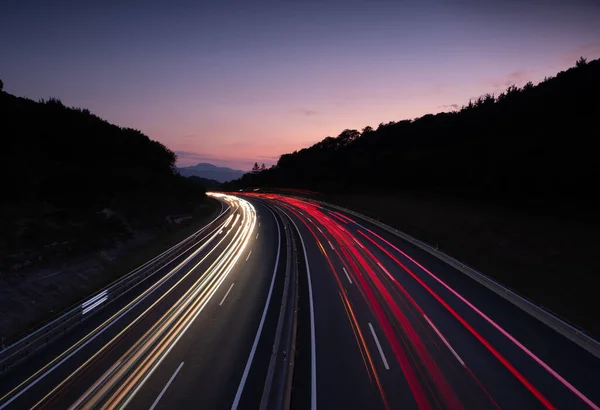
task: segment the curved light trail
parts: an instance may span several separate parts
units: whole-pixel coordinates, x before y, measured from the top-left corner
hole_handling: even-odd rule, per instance
[[[592,383],[600,374],[600,361],[538,320],[517,311],[510,303],[472,282],[470,278],[399,241],[377,226],[339,210],[299,198],[254,192],[232,194],[209,193],[223,204],[223,211],[206,229],[193,234],[187,246],[157,265],[156,271],[139,278],[139,283],[116,304],[110,291],[99,292],[78,307],[83,323],[72,338],[66,337],[52,358],[32,357],[30,367],[2,378],[0,408],[120,409],[127,408],[163,409],[201,406],[207,408],[253,409],[270,399],[262,397],[271,358],[281,354],[285,363],[287,352],[273,348],[281,321],[280,313],[290,272],[297,276],[297,323],[290,398],[294,408],[433,409],[567,408],[599,410],[600,394]],[[552,356],[552,349],[565,357]],[[84,323],[94,323],[86,331]]]

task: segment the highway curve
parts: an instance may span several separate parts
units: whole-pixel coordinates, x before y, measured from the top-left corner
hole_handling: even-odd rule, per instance
[[[38,350],[31,351],[0,374],[0,409],[52,408],[95,409],[338,409],[600,409],[600,359],[481,284],[418,247],[361,218],[328,206],[297,198],[269,194],[243,193],[236,195],[212,194],[223,203],[223,213],[175,250],[158,256],[150,271],[120,294],[99,293],[76,309],[78,324]]]
[[[600,360],[596,357],[495,293],[421,249],[366,221],[332,208],[296,198],[264,194],[244,194],[245,198],[254,198],[282,211],[292,219],[302,238],[309,272],[314,330],[313,375],[313,406],[325,409],[349,408],[356,409],[461,409],[531,409],[535,408],[598,409],[600,402]]]

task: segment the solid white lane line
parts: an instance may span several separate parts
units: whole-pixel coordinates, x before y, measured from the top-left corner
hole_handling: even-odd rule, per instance
[[[232,259],[229,260],[229,265],[222,273],[221,279],[216,282],[210,293],[206,295],[206,300],[201,304],[185,326],[171,344],[166,351],[137,386],[134,391],[130,394],[128,399],[120,406],[121,410],[125,409],[128,404],[160,365],[181,338],[210,301],[230,272],[234,267],[241,253],[235,251],[236,256]],[[223,269],[229,256],[226,256],[219,264],[221,269]],[[248,236],[241,246],[244,250],[250,239],[249,233]],[[254,228],[254,223],[247,226],[251,232]],[[232,247],[227,253],[227,255],[231,255],[233,251]],[[239,238],[234,241],[239,241],[240,237]],[[239,232],[235,235],[239,235]]]
[[[249,258],[252,252],[252,251],[251,249],[246,259],[244,260],[247,261],[248,261]]]
[[[478,314],[524,352],[533,360],[567,388],[591,408],[596,410],[600,410],[600,407],[593,402],[567,380],[563,377],[514,337],[503,328],[461,295],[426,268],[410,256],[376,233],[355,221],[356,225],[362,228],[384,242],[397,252],[401,254],[425,272]]]
[[[219,306],[221,306],[230,292],[232,288],[234,285],[234,284],[233,282],[223,298],[219,304]]]
[[[389,370],[389,366],[386,358],[383,351],[377,336],[371,323],[369,322],[368,324],[374,339],[383,362],[384,366],[386,370]]]
[[[159,395],[155,400],[149,409],[149,410],[153,410],[155,408],[159,401],[162,397],[169,386],[173,381],[176,376],[184,364],[184,362],[181,362],[167,383],[163,388]]]
[[[256,238],[257,240],[259,236],[259,233],[257,233]]]
[[[345,268],[344,266],[343,268],[342,268],[350,284],[352,284],[352,281],[348,273]]]
[[[444,343],[447,347],[452,353],[462,366],[466,366],[464,362],[456,352],[451,346],[449,343],[439,331],[433,324],[426,315],[423,315],[425,319]]]
[[[263,328],[271,298],[279,262],[279,259],[281,247],[281,235],[279,225],[274,213],[269,208],[265,206],[272,215],[276,223],[278,235],[278,239],[277,254],[271,282],[265,305],[256,335],[247,361],[236,395],[232,404],[231,410],[237,410],[245,385],[253,360],[257,347]]]
[[[315,327],[313,295],[311,275],[310,274],[310,269],[305,244],[301,233],[295,221],[288,215],[290,220],[296,229],[302,245],[304,256],[307,273],[307,277],[309,293],[311,337],[311,405],[310,410],[317,410],[317,399],[316,376],[316,358]]]
[[[172,275],[178,271],[203,250],[218,234],[217,232],[189,256],[183,261],[149,288],[134,299],[128,304],[83,338],[60,355],[67,355],[57,362],[60,356],[49,363],[10,392],[0,399],[5,399],[23,385],[27,383],[33,378],[36,378],[0,405],[0,410],[4,409],[15,400],[26,392],[74,355],[119,321],[122,317],[133,309],[170,279]],[[183,276],[187,277],[206,257],[206,256]],[[213,252],[216,248],[215,246],[207,255]],[[215,232],[220,228],[216,228],[211,232]],[[176,284],[180,283],[183,279],[182,277]],[[218,242],[218,246],[225,238]],[[164,295],[158,298],[163,299]],[[173,287],[166,291],[169,292]]]
[[[89,391],[93,391],[110,375],[111,375],[121,362],[119,361],[118,361],[112,365],[110,369],[106,371],[101,378],[96,381],[88,390]],[[69,407],[69,409],[76,409],[81,403],[85,397],[85,395],[82,395],[74,404]]]
[[[428,274],[435,280],[443,286],[464,303],[511,341],[532,359],[583,401],[590,407],[596,410],[600,410],[600,407],[593,402],[574,386],[530,350],[498,324],[452,288],[436,276],[426,268],[414,259],[380,236],[361,225],[356,224],[385,242]]]
[[[328,241],[329,244],[332,250],[335,250],[334,247],[330,241]]]

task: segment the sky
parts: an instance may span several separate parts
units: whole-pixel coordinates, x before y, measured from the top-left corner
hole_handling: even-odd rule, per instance
[[[138,129],[177,153],[179,167],[206,162],[248,171],[255,162],[273,165],[280,155],[300,149],[347,129],[357,129],[458,108],[486,92],[497,93],[511,84],[536,83],[574,65],[578,57],[600,58],[600,1],[576,0],[559,1],[493,0],[376,0],[184,1],[118,1],[4,0],[0,17],[0,75],[6,92],[34,99],[57,97],[66,105],[87,108],[109,122]]]

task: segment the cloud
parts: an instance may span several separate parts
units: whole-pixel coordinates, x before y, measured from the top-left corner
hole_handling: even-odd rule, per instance
[[[280,160],[279,159],[281,155],[268,156],[260,155],[257,157],[260,159],[262,159],[274,161]]]
[[[300,109],[299,112],[305,116],[309,117],[313,116],[318,115],[318,112],[313,110],[307,109]]]
[[[524,81],[528,81],[530,77],[530,71],[526,70],[520,70],[509,73],[507,77],[507,82],[506,80],[505,85],[510,85],[514,83],[519,83]]]
[[[538,67],[534,69],[523,69],[514,71],[501,78],[497,78],[486,81],[484,85],[491,85],[496,93],[504,91],[509,86],[513,84],[518,86],[522,86],[529,81],[536,83],[540,81],[546,76],[555,76],[557,71],[564,70],[569,67],[573,67],[578,59],[583,56],[589,60],[592,60],[600,57],[600,41],[587,43],[557,55],[552,59],[552,63],[544,66]],[[563,67],[566,63],[568,67]]]
[[[219,160],[218,158],[212,155],[186,151],[174,151],[178,158],[178,162],[183,162],[183,161],[187,162],[194,161],[208,161]]]
[[[600,57],[600,42],[595,42],[586,44],[568,51],[562,57],[563,62],[568,63],[570,66],[574,66],[576,61],[582,56],[590,60]]]
[[[444,105],[438,106],[438,108],[447,109],[457,110],[461,108],[460,107],[458,104],[451,104],[449,105]]]

